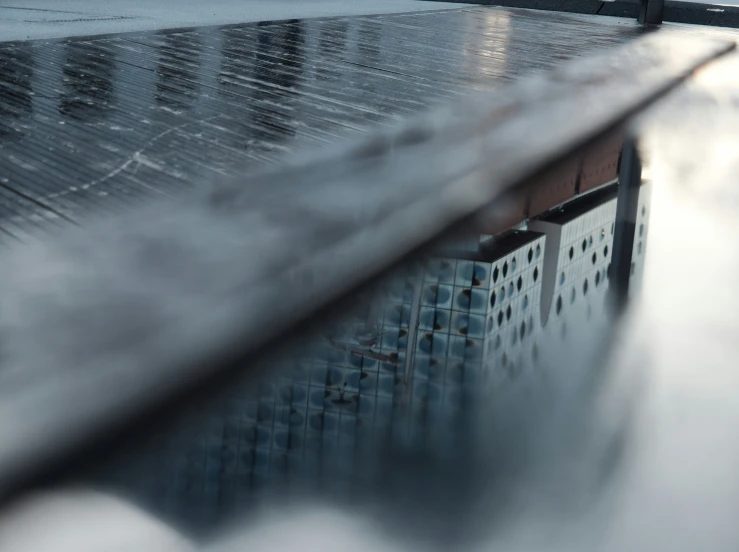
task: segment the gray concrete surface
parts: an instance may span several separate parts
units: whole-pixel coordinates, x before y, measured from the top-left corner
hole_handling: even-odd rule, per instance
[[[101,2],[97,0],[0,0],[0,41],[54,38],[196,26],[301,18],[411,12],[437,10],[447,8],[459,8],[460,4],[451,4],[413,0],[374,0],[368,1],[346,0],[118,0],[114,2]]]

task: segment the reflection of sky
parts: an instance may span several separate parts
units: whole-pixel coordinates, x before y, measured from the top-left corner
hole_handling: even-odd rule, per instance
[[[494,77],[499,78],[505,75],[507,70],[508,46],[512,31],[510,17],[507,12],[491,10],[469,23],[469,34],[464,46],[464,66],[471,72],[487,78]]]

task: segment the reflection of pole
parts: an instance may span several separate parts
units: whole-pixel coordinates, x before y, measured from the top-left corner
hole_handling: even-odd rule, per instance
[[[640,6],[638,18],[638,22],[642,24],[653,25],[658,25],[663,23],[664,0],[640,0]]]
[[[421,297],[423,292],[423,288],[425,265],[420,268],[420,274],[410,279],[414,284],[414,288],[411,305],[407,344],[404,371],[404,380],[406,384],[407,393],[410,393],[410,388],[414,363],[418,332],[420,310],[421,306]]]
[[[638,208],[639,190],[641,183],[642,167],[635,138],[630,135],[624,143],[619,174],[619,188],[613,245],[612,262],[610,270],[610,285],[617,310],[621,310],[625,304],[628,293],[633,248]]]

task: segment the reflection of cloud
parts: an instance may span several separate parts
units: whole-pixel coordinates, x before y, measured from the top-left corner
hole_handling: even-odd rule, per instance
[[[114,55],[111,50],[100,44],[80,42],[69,42],[64,46],[66,53],[66,59],[63,69],[63,84],[59,107],[59,111],[68,117],[86,122],[99,120],[105,117],[114,103],[114,84],[115,62]]]
[[[66,490],[33,496],[22,501],[9,511],[5,511],[0,526],[0,548],[5,552],[24,552],[32,550],[36,552],[97,552],[103,550],[114,550],[118,552],[136,552],[142,550],[155,550],[163,552],[187,552],[195,549],[186,539],[161,522],[123,501],[87,490]]]
[[[5,51],[0,59],[0,105],[0,137],[7,138],[23,135],[24,131],[23,127],[18,125],[21,120],[32,113],[32,94],[33,60],[31,47],[27,44],[13,47],[12,52]]]
[[[322,506],[311,505],[298,509],[292,509],[287,513],[282,509],[260,517],[252,522],[247,530],[243,530],[230,536],[211,548],[207,548],[208,552],[230,552],[243,551],[245,546],[256,552],[285,552],[299,550],[306,552],[344,552],[349,549],[355,552],[410,552],[410,548],[378,534],[377,528],[365,518],[350,515],[342,511]]]

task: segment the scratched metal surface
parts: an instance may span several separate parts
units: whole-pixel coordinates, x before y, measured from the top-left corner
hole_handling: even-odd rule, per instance
[[[393,122],[475,89],[490,89],[532,71],[550,68],[564,60],[621,43],[641,33],[634,23],[607,24],[584,17],[500,9],[473,9],[417,15],[388,15],[204,28],[187,32],[150,32],[84,40],[9,43],[0,47],[0,244],[42,236],[68,224],[105,216],[137,201],[170,196],[208,184],[216,175],[230,175],[279,160],[293,151],[316,147]]]

